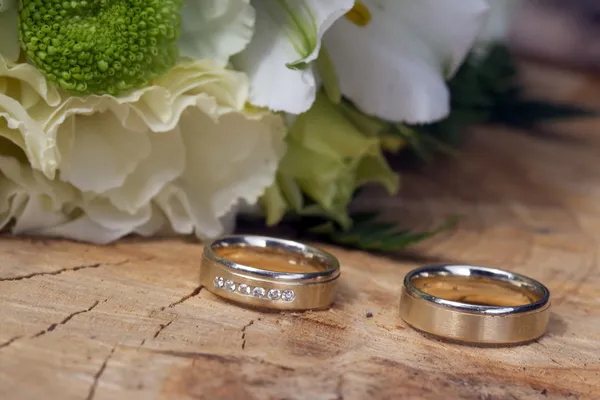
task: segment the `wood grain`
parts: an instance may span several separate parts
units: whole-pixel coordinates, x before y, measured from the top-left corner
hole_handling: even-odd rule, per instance
[[[361,200],[386,211],[388,216],[411,226],[429,228],[455,213],[464,215],[458,229],[413,247],[412,251],[390,257],[330,248],[342,261],[341,293],[330,311],[298,313],[263,313],[224,302],[196,285],[202,246],[182,240],[126,240],[111,246],[99,247],[63,241],[2,238],[0,244],[0,399],[292,399],[600,399],[600,185],[600,120],[547,126],[536,135],[489,127],[477,129],[458,160],[443,160],[422,172],[407,174],[401,196],[390,200],[374,189]],[[548,335],[522,347],[480,348],[441,342],[413,331],[399,319],[397,307],[403,274],[420,264],[440,262],[460,262],[506,268],[542,280],[553,292],[554,306]],[[600,78],[530,66],[526,77],[538,95],[600,107]]]

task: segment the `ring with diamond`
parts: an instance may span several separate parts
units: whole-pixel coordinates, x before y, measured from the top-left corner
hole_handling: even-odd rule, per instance
[[[269,237],[246,235],[233,235],[220,238],[205,245],[200,273],[200,283],[214,294],[230,300],[250,306],[280,310],[298,310],[321,309],[329,307],[334,301],[338,279],[340,275],[340,267],[337,258],[323,250],[293,241]]]
[[[497,269],[467,265],[443,265],[423,267],[414,270],[405,275],[400,306],[400,316],[412,327],[423,332],[455,341],[482,344],[515,344],[528,342],[537,339],[545,333],[548,324],[550,311],[550,292],[543,284],[529,277]]]

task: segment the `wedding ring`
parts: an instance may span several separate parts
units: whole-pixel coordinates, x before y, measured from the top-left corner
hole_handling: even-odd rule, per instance
[[[443,265],[423,267],[412,271],[405,276],[400,305],[400,314],[403,320],[417,330],[447,339],[463,342],[486,344],[512,344],[528,342],[538,338],[544,334],[547,328],[550,310],[550,292],[544,285],[528,277],[501,270],[469,265]]]
[[[246,235],[223,237],[205,245],[200,274],[200,283],[214,294],[232,301],[250,306],[280,310],[303,310],[327,308],[333,303],[336,291],[337,280],[340,275],[339,261],[332,255],[323,250],[293,241],[267,237]]]

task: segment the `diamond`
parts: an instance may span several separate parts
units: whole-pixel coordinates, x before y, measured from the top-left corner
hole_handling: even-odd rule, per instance
[[[244,295],[250,295],[251,293],[251,288],[246,284],[239,284],[238,287],[237,291],[241,294]]]
[[[295,298],[295,294],[293,290],[284,290],[281,294],[281,298],[283,301],[290,302],[294,300]]]
[[[213,282],[215,287],[219,288],[223,288],[224,286],[224,278],[218,276],[214,278]]]
[[[226,290],[231,292],[235,291],[236,286],[235,282],[231,280],[227,280],[224,285]]]
[[[252,295],[255,297],[260,298],[264,298],[266,295],[266,290],[263,288],[259,287],[255,287],[252,291]]]
[[[268,295],[269,299],[274,300],[278,300],[281,296],[281,291],[277,289],[272,289],[268,291]]]

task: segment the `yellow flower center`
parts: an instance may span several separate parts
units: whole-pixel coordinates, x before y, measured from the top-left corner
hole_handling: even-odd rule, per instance
[[[372,17],[370,12],[368,8],[360,1],[356,1],[355,5],[350,11],[346,13],[345,17],[350,21],[358,26],[363,27],[368,25],[371,21]]]

